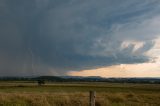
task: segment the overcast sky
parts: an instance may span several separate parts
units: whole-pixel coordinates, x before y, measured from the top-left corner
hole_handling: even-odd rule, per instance
[[[0,0],[0,76],[16,76],[49,75],[64,75],[87,76],[97,76],[97,75],[105,77],[160,77],[160,70],[158,67],[160,64],[160,16],[160,0]]]

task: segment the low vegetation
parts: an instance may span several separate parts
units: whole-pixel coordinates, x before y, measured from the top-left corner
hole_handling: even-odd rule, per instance
[[[89,104],[89,91],[92,90],[96,91],[96,106],[160,106],[160,85],[152,84],[133,84],[111,83],[60,83],[46,83],[46,84],[42,86],[38,86],[37,83],[21,82],[1,82],[0,85],[0,106],[88,106]]]

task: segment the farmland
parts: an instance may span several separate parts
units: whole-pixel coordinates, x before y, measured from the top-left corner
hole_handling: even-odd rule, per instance
[[[36,82],[32,81],[31,82],[27,81],[28,82],[22,81],[1,81],[0,84],[0,106],[11,106],[9,105],[16,106],[88,106],[89,104],[89,91],[96,91],[96,106],[149,106],[159,106],[160,104],[160,84],[138,84],[118,83],[92,82],[65,82],[61,83],[53,82],[55,83],[48,82],[44,85],[40,86],[38,86]]]

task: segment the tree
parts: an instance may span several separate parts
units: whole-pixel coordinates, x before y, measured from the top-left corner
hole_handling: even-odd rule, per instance
[[[40,86],[45,84],[45,81],[43,80],[38,80],[38,85]]]

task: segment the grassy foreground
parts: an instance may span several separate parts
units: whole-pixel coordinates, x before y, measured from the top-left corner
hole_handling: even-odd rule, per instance
[[[36,83],[13,82],[0,82],[0,106],[88,106],[89,104],[89,91],[92,90],[96,91],[96,106],[160,106],[160,85],[148,84],[124,84],[102,83],[49,83],[44,86],[37,86]]]

